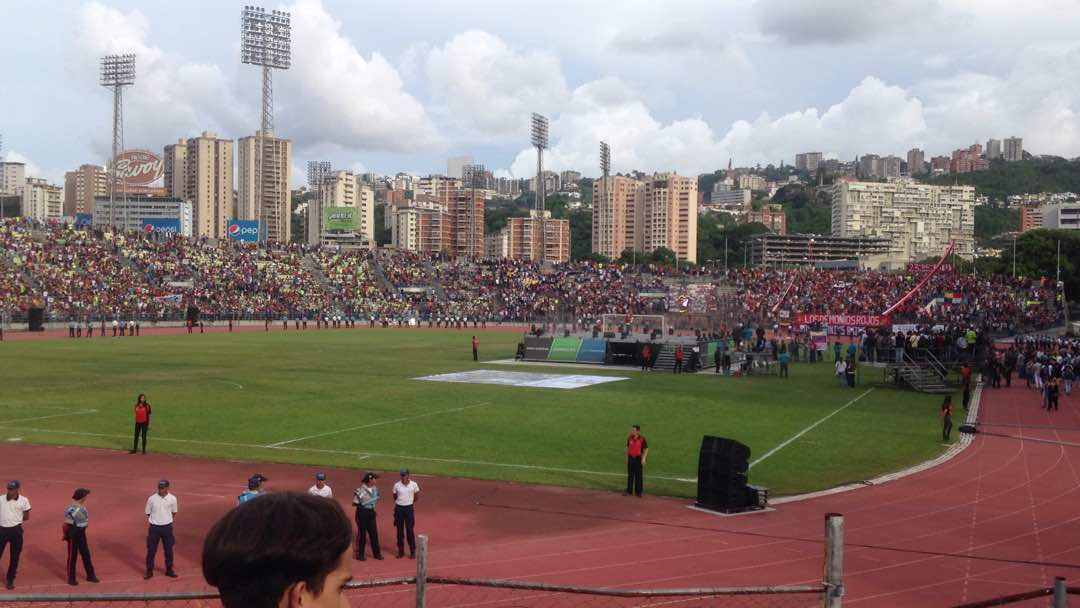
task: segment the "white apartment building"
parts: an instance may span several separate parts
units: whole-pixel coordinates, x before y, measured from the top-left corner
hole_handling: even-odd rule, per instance
[[[262,161],[258,163],[257,154],[260,137],[256,135],[239,139],[238,168],[238,189],[237,214],[240,219],[257,219],[262,221],[266,228],[267,240],[287,242],[291,239],[290,203],[291,191],[291,140],[277,138],[268,132],[262,139],[263,145]],[[257,197],[257,188],[261,181],[261,197]],[[262,179],[257,175],[261,171]]]
[[[763,176],[752,174],[742,174],[738,176],[736,183],[739,189],[755,191],[762,191],[767,189],[767,181]]]
[[[317,196],[308,204],[307,223],[307,243],[317,243],[322,241],[325,232],[323,210],[330,208],[351,208],[356,210],[357,224],[354,233],[374,242],[374,218],[375,200],[373,188],[362,180],[362,176],[349,171],[336,171],[326,176],[322,183],[317,186]]]
[[[25,163],[19,162],[0,162],[0,195],[12,196],[17,195],[19,189],[25,185],[26,179]]]
[[[1014,162],[1023,160],[1023,139],[1018,137],[1005,138],[1004,143],[1003,156],[1005,161],[1010,162]]]
[[[41,221],[63,218],[63,188],[49,184],[45,179],[37,178],[26,178],[23,186],[19,187],[16,194],[22,197],[21,216]]]
[[[1042,227],[1053,229],[1080,229],[1080,203],[1056,203],[1042,207]]]
[[[194,235],[194,212],[192,203],[178,198],[128,194],[127,200],[117,199],[111,203],[108,197],[99,197],[95,202],[92,224],[99,227],[105,227],[111,224],[125,230],[144,230],[145,220],[179,220],[180,235],[190,237]]]
[[[229,220],[238,217],[234,204],[234,162],[233,140],[218,138],[216,133],[207,131],[195,138],[183,139],[164,148],[164,184],[167,195],[189,201],[194,205],[194,235],[220,239],[227,238],[226,230]]]
[[[822,160],[823,154],[820,152],[797,153],[795,160],[795,166],[797,170],[806,171],[812,174],[816,172]]]
[[[750,206],[752,198],[752,194],[750,190],[745,190],[737,189],[726,191],[718,191],[714,189],[710,196],[709,201],[711,205],[729,208],[735,208],[742,209]]]
[[[833,188],[832,209],[832,235],[838,237],[888,237],[891,243],[890,262],[898,263],[940,256],[952,240],[956,243],[955,253],[970,260],[974,251],[974,209],[975,189],[971,186],[937,186],[922,184],[909,179],[901,179],[883,183],[840,180]]]
[[[987,140],[985,147],[985,156],[987,160],[994,160],[1003,156],[1001,140],[991,138]]]

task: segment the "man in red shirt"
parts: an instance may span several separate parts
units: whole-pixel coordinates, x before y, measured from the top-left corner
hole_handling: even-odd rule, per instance
[[[646,463],[648,450],[648,445],[646,439],[640,432],[640,426],[635,424],[631,428],[630,433],[626,440],[627,452],[627,463],[628,477],[625,495],[628,496],[632,493],[638,497],[643,495],[643,468]]]
[[[682,345],[677,345],[674,354],[675,359],[673,371],[675,373],[682,373],[683,368],[684,351]]]
[[[139,442],[140,434],[142,439],[142,453],[146,455],[146,449],[147,435],[151,412],[151,407],[146,399],[145,394],[140,394],[134,407],[135,425],[135,430],[133,447],[129,454],[136,454]]]
[[[478,350],[479,342],[475,334],[471,339],[472,353],[474,362],[478,360]]]

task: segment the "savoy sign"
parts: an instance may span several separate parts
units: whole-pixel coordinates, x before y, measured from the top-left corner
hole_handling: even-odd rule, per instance
[[[117,179],[122,183],[127,185],[144,186],[154,183],[163,177],[164,169],[163,159],[151,152],[143,150],[127,150],[118,155],[115,163]]]

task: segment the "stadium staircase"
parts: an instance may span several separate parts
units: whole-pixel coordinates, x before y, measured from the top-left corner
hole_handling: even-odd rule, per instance
[[[934,394],[951,394],[954,390],[948,383],[948,368],[929,352],[924,349],[919,349],[913,355],[905,352],[900,363],[877,361],[875,367],[886,367],[886,375],[891,370],[895,375],[896,384],[903,384],[919,392]]]
[[[691,338],[689,339],[677,339],[673,341],[658,344],[654,343],[654,347],[659,349],[655,357],[653,367],[656,370],[671,372],[674,368],[675,358],[674,353],[677,344],[682,344],[684,351],[684,373],[694,373],[695,370],[690,370],[691,353],[693,346],[697,343]]]
[[[374,251],[371,254],[372,265],[376,274],[383,286],[385,292],[389,294],[393,294],[396,298],[400,298],[400,291],[394,286],[385,273],[378,255]]]
[[[336,293],[330,281],[319,265],[312,254],[308,254],[303,257],[301,266],[309,272],[323,288],[327,293]]]
[[[438,275],[434,266],[430,260],[424,259],[424,266],[425,270],[431,278],[431,286],[437,299],[440,301],[447,301],[448,299],[447,294],[440,281]]]

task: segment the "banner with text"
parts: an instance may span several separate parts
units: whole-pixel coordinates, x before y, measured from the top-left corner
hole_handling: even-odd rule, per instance
[[[358,220],[357,209],[349,207],[328,207],[323,210],[323,230],[330,231],[344,231],[355,230],[358,225]]]
[[[878,315],[837,315],[802,313],[796,313],[796,322],[800,324],[823,323],[832,326],[849,326],[876,327],[888,324],[889,320],[888,316]]]
[[[555,338],[552,344],[549,352],[548,359],[554,361],[567,361],[572,362],[577,360],[577,355],[582,343],[582,338]]]
[[[910,272],[917,272],[921,273],[926,272],[930,272],[934,267],[935,263],[908,263],[906,266],[906,270]],[[947,273],[953,272],[953,265],[948,263],[943,263],[939,271]]]

